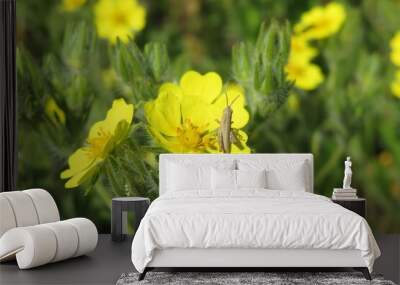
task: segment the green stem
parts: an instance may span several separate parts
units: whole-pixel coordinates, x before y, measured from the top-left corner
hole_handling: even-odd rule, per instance
[[[99,195],[102,201],[106,204],[109,209],[111,209],[111,203],[112,197],[106,189],[105,189],[103,184],[99,183],[97,183],[96,187],[96,191]]]

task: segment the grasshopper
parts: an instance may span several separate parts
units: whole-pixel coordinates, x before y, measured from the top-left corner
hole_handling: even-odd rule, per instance
[[[232,143],[242,150],[244,147],[240,140],[239,141],[240,136],[237,129],[232,128],[232,119],[233,111],[231,107],[234,102],[240,97],[238,95],[229,105],[227,96],[225,93],[226,101],[226,106],[222,114],[221,121],[215,120],[221,125],[217,130],[217,135],[220,152],[221,151],[224,153],[231,153],[231,147]]]

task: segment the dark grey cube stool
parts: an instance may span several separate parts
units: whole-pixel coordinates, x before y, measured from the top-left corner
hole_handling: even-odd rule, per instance
[[[144,216],[150,204],[150,199],[141,197],[118,197],[112,199],[112,222],[111,229],[112,241],[123,241],[126,236],[127,214],[127,210],[133,212],[135,216],[135,231],[138,228],[141,220]]]

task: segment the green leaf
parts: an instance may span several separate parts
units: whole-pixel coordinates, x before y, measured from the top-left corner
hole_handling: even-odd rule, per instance
[[[86,66],[96,45],[96,38],[95,34],[92,29],[89,28],[86,23],[82,22],[78,24],[74,24],[68,23],[65,33],[64,38],[61,54],[64,61],[67,65],[73,68],[79,69]]]
[[[162,54],[161,47],[159,53],[156,57],[155,51],[149,52],[147,53],[152,53],[152,61],[149,61],[132,40],[126,44],[125,44],[118,40],[113,50],[112,60],[112,64],[116,72],[123,81],[130,87],[134,97],[133,102],[134,104],[152,99],[156,97],[159,84],[156,80],[153,74],[154,68],[156,68],[158,72],[162,73],[162,69],[157,69],[159,64],[163,64],[165,58]],[[156,60],[157,56],[161,58]]]
[[[152,42],[145,45],[144,51],[146,58],[154,77],[156,81],[160,82],[165,78],[169,68],[169,59],[166,45],[161,43]]]
[[[234,75],[236,79],[242,82],[245,82],[252,79],[253,75],[253,53],[254,51],[252,45],[249,43],[242,42],[235,44],[232,48],[232,70]]]
[[[261,25],[259,34],[254,48],[250,43],[238,43],[232,49],[232,71],[234,79],[240,83],[245,88],[249,106],[253,113],[257,113],[263,117],[265,117],[272,113],[284,103],[293,84],[286,80],[286,75],[284,70],[287,63],[290,49],[290,26],[288,22],[284,24],[279,24],[276,20],[272,20],[268,26],[265,22]]]

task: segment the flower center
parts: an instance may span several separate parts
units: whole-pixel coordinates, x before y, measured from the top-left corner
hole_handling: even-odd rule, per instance
[[[115,11],[113,15],[113,21],[116,26],[126,26],[128,22],[128,14],[123,11]]]
[[[186,147],[194,150],[198,149],[202,147],[202,136],[201,132],[197,126],[193,125],[189,119],[186,119],[184,123],[179,127],[177,129],[177,136],[180,143]]]
[[[317,22],[315,23],[314,28],[317,29],[321,30],[325,30],[330,28],[332,24],[332,20],[328,18],[323,18],[321,19]]]
[[[297,78],[302,77],[305,73],[305,68],[303,66],[295,64],[289,64],[285,67],[287,68],[287,73],[293,78]]]
[[[111,133],[100,128],[98,132],[96,137],[88,139],[87,142],[88,146],[84,148],[86,149],[87,154],[91,159],[100,158],[104,157],[104,154],[105,148],[111,137]]]

